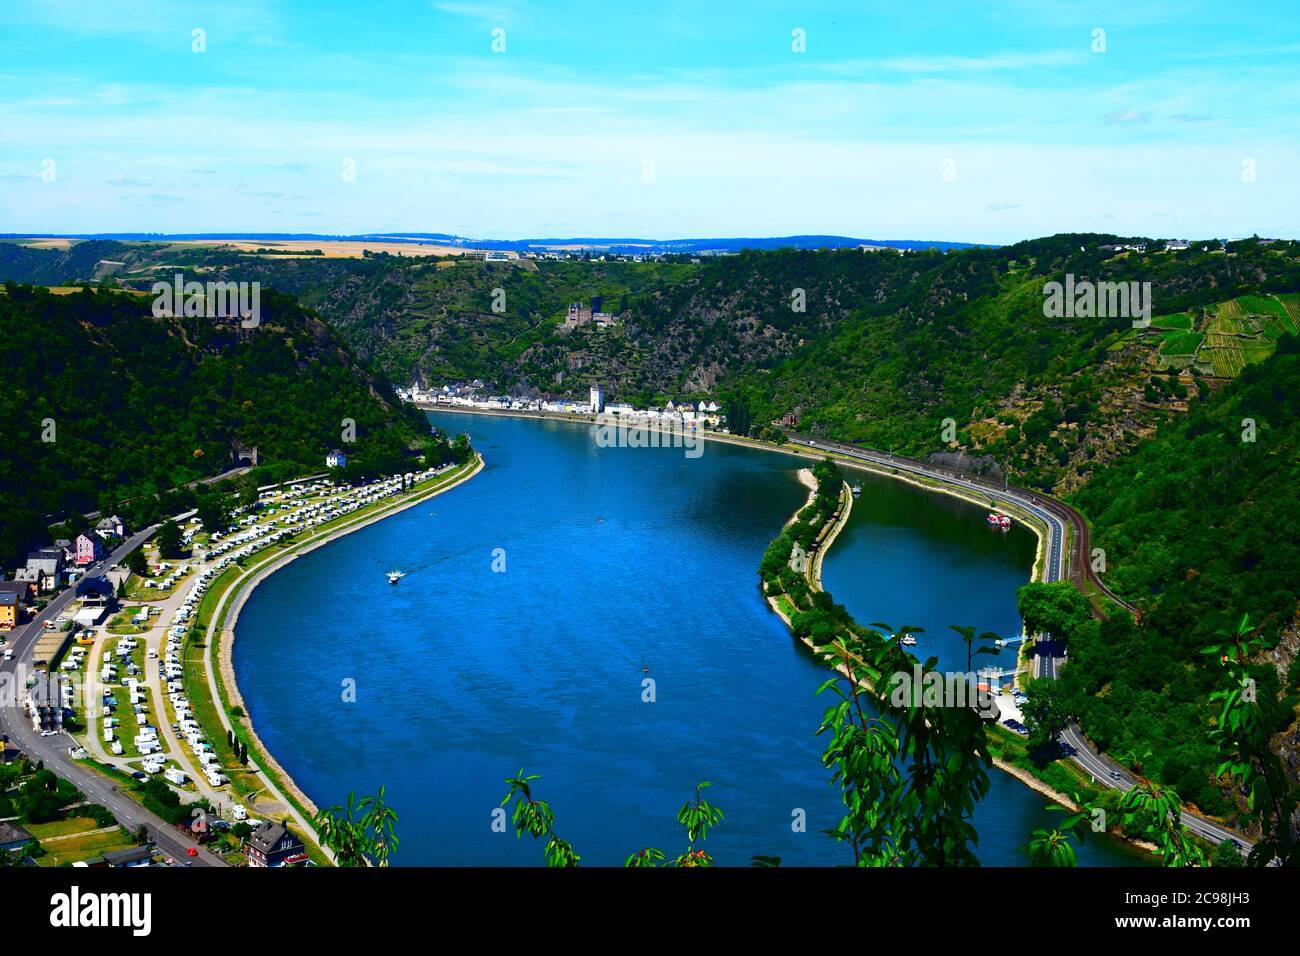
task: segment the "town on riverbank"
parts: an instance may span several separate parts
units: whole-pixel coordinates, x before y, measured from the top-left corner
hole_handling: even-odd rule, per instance
[[[518,396],[493,394],[481,379],[465,383],[449,383],[436,388],[424,388],[417,381],[409,387],[395,390],[401,399],[427,409],[466,410],[581,416],[603,416],[606,420],[636,427],[726,432],[726,414],[717,402],[709,399],[694,401],[669,399],[659,406],[638,407],[626,401],[608,401],[604,387],[595,383],[589,387],[586,401],[547,395]]]
[[[0,863],[97,867],[224,865],[271,867],[329,863],[333,855],[319,844],[312,819],[317,810],[260,744],[241,706],[228,658],[236,608],[268,571],[333,539],[453,487],[482,468],[479,455],[465,460],[353,483],[322,475],[261,487],[255,500],[235,507],[211,528],[193,511],[133,533],[117,515],[36,552],[0,592],[9,611],[0,636]],[[326,463],[334,470],[343,464],[343,453],[335,450]]]

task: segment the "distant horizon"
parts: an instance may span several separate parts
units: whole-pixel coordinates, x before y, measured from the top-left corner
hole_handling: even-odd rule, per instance
[[[466,249],[473,249],[475,243],[514,246],[529,244],[579,244],[592,246],[644,244],[649,247],[711,243],[775,243],[803,241],[798,248],[815,248],[814,241],[831,241],[841,244],[833,248],[850,248],[854,245],[966,248],[996,248],[1063,235],[1091,235],[1133,240],[1201,242],[1215,240],[1233,242],[1253,238],[1288,241],[1288,237],[1266,235],[1256,231],[1245,235],[1165,235],[1141,234],[1125,235],[1109,231],[1071,230],[1025,236],[1005,242],[993,243],[958,239],[888,238],[820,233],[776,235],[682,235],[664,239],[633,235],[597,235],[593,234],[534,236],[529,235],[491,236],[408,230],[354,232],[304,232],[220,230],[208,232],[109,231],[80,233],[48,231],[28,232],[0,232],[0,241],[52,239],[126,241],[341,241],[379,240],[399,244],[464,244]]]

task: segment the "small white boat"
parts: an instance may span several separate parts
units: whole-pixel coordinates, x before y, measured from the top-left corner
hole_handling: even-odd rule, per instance
[[[391,571],[387,573],[388,580],[390,584],[397,584],[399,580],[406,576],[404,572],[398,571]]]
[[[907,634],[899,638],[899,643],[904,646],[914,646],[917,644],[917,640],[914,636]]]
[[[861,496],[862,489],[860,485],[855,483],[851,488],[851,492],[854,498]]]

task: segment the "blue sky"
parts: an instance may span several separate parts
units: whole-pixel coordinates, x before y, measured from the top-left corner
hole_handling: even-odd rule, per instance
[[[447,0],[7,0],[0,21],[0,232],[198,231],[445,232],[492,238],[589,235],[655,238],[830,233],[867,237],[1003,242],[1070,229],[1177,237],[1296,236],[1300,196],[1300,20],[1293,2],[890,2],[558,2]],[[206,52],[192,52],[194,29],[204,30]],[[493,30],[504,30],[505,52],[493,52]],[[794,30],[804,30],[806,52],[792,50]],[[1097,29],[1104,30],[1105,52],[1093,52]]]

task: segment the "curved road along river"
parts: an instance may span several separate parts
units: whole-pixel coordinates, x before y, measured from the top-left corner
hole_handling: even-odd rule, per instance
[[[1134,615],[1137,609],[1112,593],[1096,575],[1083,556],[1089,554],[1089,529],[1081,514],[1063,503],[1015,486],[1003,486],[924,465],[914,460],[826,440],[790,435],[787,439],[793,444],[822,450],[877,466],[911,474],[984,495],[994,502],[1008,503],[1038,518],[1047,529],[1045,580],[1049,582],[1068,579],[1083,589],[1084,577],[1111,600]],[[1119,764],[1093,748],[1077,725],[1071,725],[1061,734],[1061,741],[1074,761],[1104,786],[1127,792],[1138,783],[1133,775]],[[1209,820],[1184,812],[1181,820],[1188,829],[1212,843],[1234,839],[1246,853],[1253,846],[1246,838]],[[1061,659],[1057,656],[1054,641],[1039,641],[1035,658],[1036,676],[1056,679]],[[1067,547],[1066,524],[1072,530],[1072,547]]]

